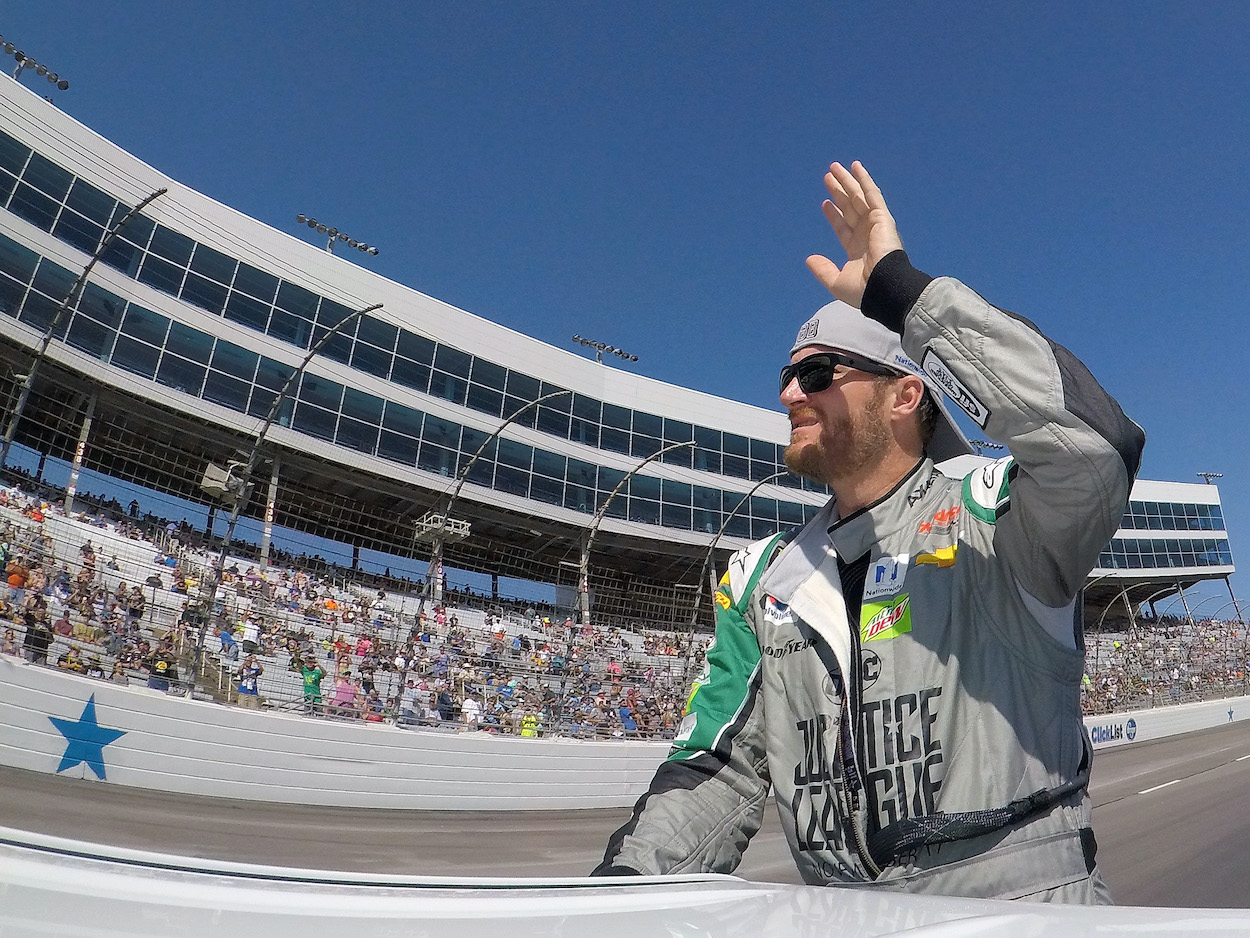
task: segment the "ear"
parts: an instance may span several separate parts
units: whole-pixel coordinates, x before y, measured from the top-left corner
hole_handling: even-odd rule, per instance
[[[892,408],[893,415],[900,417],[905,417],[916,413],[923,398],[925,387],[920,378],[912,375],[908,375],[896,380],[894,387],[894,398]]]

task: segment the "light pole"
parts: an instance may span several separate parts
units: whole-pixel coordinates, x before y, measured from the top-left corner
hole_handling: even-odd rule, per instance
[[[70,82],[61,78],[57,73],[49,71],[46,65],[37,62],[16,47],[13,42],[0,37],[0,47],[5,53],[13,56],[17,64],[11,76],[16,80],[25,69],[32,69],[38,75],[46,78],[48,82],[60,90],[68,90]]]
[[[680,448],[696,445],[693,440],[668,445],[655,452],[639,463],[622,478],[607,497],[596,513],[581,544],[579,567],[579,608],[582,627],[590,625],[589,574],[589,559],[592,545],[599,527],[608,507],[616,496],[635,474],[647,465],[667,453]]]
[[[378,248],[356,240],[341,232],[336,228],[327,226],[313,218],[308,217],[301,213],[296,216],[297,223],[304,224],[322,234],[326,235],[328,239],[325,250],[332,254],[335,241],[341,242],[364,253],[375,256],[380,252]]]
[[[472,468],[491,443],[497,439],[505,428],[533,407],[559,396],[571,394],[570,390],[565,389],[549,393],[523,405],[506,418],[482,443],[473,455],[460,470],[449,495],[444,512],[430,511],[417,521],[417,541],[428,539],[432,541],[432,557],[426,581],[435,583],[432,591],[426,591],[437,605],[442,599],[442,584],[443,548],[450,529],[452,538],[458,540],[468,536],[470,523],[451,518],[451,513]]]
[[[727,514],[722,524],[709,544],[705,553],[696,588],[696,592],[692,608],[689,629],[686,669],[688,671],[693,652],[694,638],[698,612],[702,597],[703,585],[706,577],[711,594],[715,594],[716,584],[715,569],[711,566],[715,548],[731,521],[762,486],[790,473],[787,469],[777,472],[759,481],[744,495],[731,512]]]
[[[574,334],[571,341],[577,344],[595,349],[597,363],[602,363],[604,352],[613,354],[631,363],[639,360],[637,356],[611,345],[582,337]]]
[[[282,404],[295,381],[303,374],[307,366],[329,340],[345,327],[367,314],[382,308],[383,303],[377,303],[347,314],[316,341],[277,393],[244,462],[230,464],[225,470],[210,464],[201,485],[205,490],[230,500],[231,508],[224,541],[209,580],[205,585],[208,608],[200,624],[191,670],[190,686],[193,690],[198,670],[208,623],[207,611],[215,609],[217,591],[223,578],[225,563],[236,525],[249,499],[251,487],[251,478],[260,460],[260,451],[269,430],[276,419]]]
[[[968,440],[976,449],[978,457],[983,455],[983,449],[998,450],[1005,449],[1002,444],[987,440],[976,439]]]
[[[34,383],[37,372],[45,357],[48,348],[61,322],[72,307],[76,309],[89,274],[119,231],[139,212],[158,197],[168,192],[168,188],[163,187],[152,192],[127,213],[111,228],[104,234],[99,245],[71,287],[67,295],[57,309],[41,340],[30,368],[23,381],[18,400],[4,433],[3,442],[0,446],[0,470],[5,467],[10,449]]]

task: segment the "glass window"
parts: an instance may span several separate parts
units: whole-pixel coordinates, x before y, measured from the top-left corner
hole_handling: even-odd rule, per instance
[[[195,396],[200,396],[207,370],[206,366],[193,363],[166,352],[162,357],[156,376],[157,382]]]
[[[250,387],[248,383],[210,370],[206,377],[202,395],[204,399],[230,408],[242,412],[246,411]]]
[[[30,283],[40,259],[38,254],[15,241],[0,234],[0,270],[25,285]]]
[[[567,410],[561,411],[545,404],[538,407],[537,427],[541,431],[563,438],[570,437],[570,418]],[[558,404],[560,399],[552,399],[551,404]]]
[[[723,450],[725,454],[745,457],[748,456],[748,442],[747,438],[740,435],[726,432],[722,434],[723,444]]]
[[[435,368],[458,378],[465,379],[469,377],[471,358],[469,354],[449,346],[440,344],[436,351],[434,364]]]
[[[608,427],[604,427],[600,434],[600,448],[607,451],[625,454],[629,454],[630,444],[630,436],[627,431]]]
[[[725,455],[722,460],[723,472],[724,475],[731,476],[744,479],[749,478],[749,460],[738,456]]]
[[[521,399],[526,402],[533,402],[541,396],[539,379],[513,371],[508,371],[506,390],[508,394]],[[558,390],[552,386],[551,391]]]
[[[696,507],[692,512],[691,529],[708,533],[716,533],[720,528],[722,521],[720,512]]]
[[[568,437],[571,441],[595,448],[599,448],[599,423],[593,422],[575,417],[570,421]]]
[[[533,449],[533,473],[564,481],[566,469],[566,457],[540,449]]]
[[[511,419],[515,425],[534,428],[537,418],[537,408],[532,406],[532,402],[505,394],[502,414]]]
[[[98,247],[104,234],[104,228],[69,210],[63,210],[53,229],[54,236],[87,254],[94,254]]]
[[[381,422],[384,403],[382,398],[363,392],[351,387],[344,388],[341,410],[343,414],[357,420],[377,424]]]
[[[144,258],[143,265],[138,275],[138,280],[161,291],[174,296],[178,295],[185,272],[183,268],[163,260],[153,254],[149,254]]]
[[[82,179],[76,179],[73,184],[66,200],[66,205],[79,214],[102,228],[109,226],[118,201]]]
[[[189,263],[195,243],[192,239],[163,225],[157,224],[149,246],[149,251],[179,266],[184,267]]]
[[[465,477],[469,481],[490,487],[493,478],[494,468],[494,460],[498,443],[497,438],[484,448]],[[465,467],[486,443],[488,434],[465,426],[462,430],[461,445],[461,454],[456,472],[463,472]]]
[[[344,388],[341,384],[308,372],[304,372],[301,378],[299,396],[300,402],[308,402],[335,412],[339,410],[343,394]]]
[[[480,358],[473,359],[471,379],[473,383],[495,390],[501,391],[505,390],[507,373],[506,369],[499,365]]]
[[[376,447],[379,433],[378,426],[364,423],[343,416],[339,419],[336,437],[337,443],[364,453],[372,453]]]
[[[436,369],[431,373],[430,388],[429,393],[433,396],[440,397],[460,405],[464,404],[468,386],[467,381]]]
[[[12,175],[5,171],[0,170],[0,207],[6,205],[16,186],[16,178]]]
[[[681,505],[690,505],[692,500],[692,485],[688,483],[678,482],[670,480],[663,480],[661,484],[662,501],[669,503]]]
[[[739,513],[729,518],[724,524],[724,531],[726,535],[735,537],[746,538],[752,537],[751,524],[749,519],[741,513]]]
[[[119,202],[114,213],[113,225],[119,226],[119,236],[132,244],[142,248],[146,247],[156,227],[152,220],[141,214],[129,216],[124,225],[121,224],[123,219],[127,218],[130,208]]]
[[[573,394],[573,415],[583,420],[599,424],[601,417],[601,401],[581,394]]]
[[[605,428],[614,428],[620,430],[627,431],[631,430],[631,417],[632,413],[628,408],[605,402],[602,409],[602,423]]]
[[[88,318],[80,313],[74,316],[65,340],[70,345],[96,357],[107,360],[116,334],[114,329]]]
[[[316,320],[319,297],[310,291],[292,283],[283,281],[279,287],[275,302],[278,307],[311,322]]]
[[[664,418],[664,432],[663,437],[666,443],[691,441],[695,439],[693,426],[689,423]]]
[[[660,524],[660,506],[658,502],[632,497],[628,498],[628,519],[633,522],[656,525]]]
[[[38,153],[32,153],[22,176],[23,181],[31,185],[58,202],[63,201],[68,193],[73,180],[72,174],[49,160]]]
[[[399,332],[396,349],[397,353],[418,363],[429,365],[433,363],[435,344],[432,340],[405,330]]]
[[[317,335],[319,339],[324,330],[335,330],[336,335],[351,338],[355,337],[359,317],[351,319],[356,311],[348,306],[323,298],[317,313]],[[340,323],[347,323],[339,329]]]
[[[93,283],[87,283],[79,299],[77,308],[80,313],[84,313],[96,321],[115,328],[119,325],[125,303],[121,298],[105,290]]]
[[[690,468],[693,464],[693,457],[694,445],[688,445],[686,446],[679,446],[665,454],[661,459],[664,464],[681,466],[685,468]],[[674,444],[664,440],[664,446],[669,446]],[[689,443],[693,441],[679,441],[677,442]]]
[[[189,272],[183,285],[180,298],[216,315],[221,315],[227,302],[228,288],[193,272]]]
[[[33,281],[33,287],[58,304],[67,298],[76,280],[76,275],[64,268],[44,258],[39,266]]]
[[[279,392],[294,373],[295,368],[265,357],[260,357],[255,380],[258,386]]]
[[[321,439],[328,440],[334,440],[338,414],[309,404],[304,400],[300,400],[295,410],[291,426],[295,429]]]
[[[776,444],[766,441],[752,438],[749,442],[750,456],[753,460],[762,461],[771,464],[775,464],[776,460]]]
[[[525,444],[501,438],[498,442],[497,460],[500,464],[514,467],[528,471],[530,469],[533,457],[533,448]]]
[[[424,415],[422,412],[391,401],[386,401],[383,421],[383,425],[386,429],[414,437],[420,437]]]
[[[391,380],[395,382],[423,393],[428,389],[431,370],[429,366],[396,355],[391,376]]]
[[[597,507],[595,488],[569,484],[565,486],[564,507],[569,509],[585,513],[593,513]]]
[[[360,317],[357,330],[357,340],[366,343],[389,352],[394,350],[399,327],[368,315]]]
[[[355,368],[377,376],[383,379],[389,378],[392,361],[392,352],[380,349],[364,343],[357,339],[351,358],[351,365]]]
[[[383,430],[380,434],[377,446],[377,455],[410,466],[416,465],[418,450],[418,441],[409,437]]]
[[[631,450],[633,456],[641,459],[649,457],[656,453],[663,447],[658,437],[645,436],[635,433],[632,439]]]
[[[107,265],[123,273],[132,278],[136,277],[142,254],[141,249],[121,238],[114,238],[101,254],[101,261]]]
[[[59,311],[60,301],[50,299],[32,290],[27,294],[20,313],[19,320],[42,332],[46,332],[51,326]],[[62,316],[58,328],[54,334],[59,338],[63,337],[69,325],[69,316]]]
[[[9,202],[9,210],[45,231],[51,231],[59,208],[58,203],[42,193],[37,191],[25,183],[19,182]]]
[[[801,504],[785,501],[778,501],[778,519],[784,525],[798,525],[803,523],[803,507]]]
[[[30,149],[12,137],[0,131],[0,166],[8,170],[15,175],[20,175],[32,153]]]
[[[249,381],[256,375],[256,362],[261,356],[224,339],[217,339],[216,348],[212,349],[212,369]]]
[[[16,317],[26,293],[26,285],[18,283],[5,275],[0,274],[0,314]]]
[[[279,282],[277,277],[244,263],[239,263],[235,276],[233,286],[235,290],[243,292],[266,303],[272,303],[276,294]]]
[[[470,409],[496,417],[502,416],[503,396],[501,392],[482,387],[475,384],[470,384],[467,391],[466,404]]]
[[[656,501],[660,500],[660,479],[650,476],[634,475],[629,482],[629,493],[632,498],[644,498]]]
[[[220,252],[201,244],[196,244],[191,263],[191,270],[222,285],[229,286],[233,279],[238,262],[232,258]]]
[[[640,411],[635,411],[633,417],[633,430],[635,435],[642,434],[659,440],[663,434],[663,421],[661,417]]]
[[[585,461],[572,458],[567,458],[566,479],[570,485],[587,487],[593,489],[597,486],[598,468],[593,464]]]
[[[166,344],[167,350],[196,363],[207,364],[212,356],[214,337],[178,322],[172,322]]]
[[[671,505],[665,502],[662,506],[661,521],[662,526],[683,530],[690,530],[692,526],[692,510],[688,507]]]
[[[554,505],[561,505],[563,501],[563,481],[542,476],[534,475],[530,479],[531,484],[529,497],[535,500]],[[502,471],[507,472],[506,467]]]
[[[253,388],[247,412],[251,416],[268,419],[270,413],[278,399],[278,393],[267,390],[258,385]],[[277,406],[274,420],[280,426],[289,427],[295,402],[287,394]]]
[[[453,474],[455,461],[455,451],[435,445],[427,441],[423,441],[420,445],[417,462],[417,466],[422,470],[449,477]]]
[[[122,334],[117,340],[111,355],[111,364],[151,379],[155,376],[156,370],[160,355],[160,349],[128,337]]]
[[[229,297],[224,313],[225,318],[233,322],[261,331],[265,331],[270,314],[270,308],[263,303],[243,294],[232,292]]]
[[[350,364],[352,349],[354,341],[351,336],[336,333],[327,335],[318,353],[321,356],[345,364]],[[318,325],[314,330],[314,343],[321,342],[328,331]]]
[[[427,415],[424,424],[422,438],[433,443],[451,449],[457,449],[459,442],[460,426],[451,421],[431,415]]]
[[[271,315],[267,331],[270,336],[295,345],[301,348],[309,347],[312,328],[312,322],[279,308],[275,307]]]

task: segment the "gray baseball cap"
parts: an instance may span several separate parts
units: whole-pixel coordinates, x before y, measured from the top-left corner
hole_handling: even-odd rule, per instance
[[[835,300],[823,307],[800,327],[790,355],[808,346],[821,346],[859,356],[920,378],[925,384],[939,411],[939,419],[933,435],[926,452],[936,463],[973,452],[973,448],[952,418],[942,390],[928,374],[902,350],[898,334],[844,302]]]

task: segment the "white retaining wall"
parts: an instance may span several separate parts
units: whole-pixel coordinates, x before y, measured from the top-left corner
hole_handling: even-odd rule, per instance
[[[93,696],[98,726],[126,733],[98,750],[107,782],[166,791],[254,800],[358,807],[439,810],[508,810],[619,807],[631,805],[644,791],[668,748],[667,742],[524,739],[479,733],[453,734],[305,718],[297,715],[251,711],[83,678],[0,656],[0,764],[55,774],[70,746],[50,716],[77,723]],[[1180,734],[1250,718],[1250,696],[1086,719],[1096,749]],[[60,774],[96,780],[87,762],[77,762]]]

